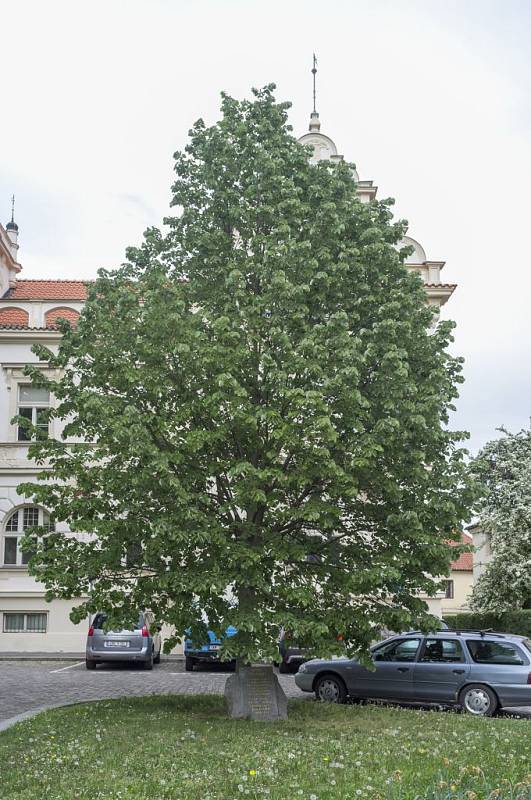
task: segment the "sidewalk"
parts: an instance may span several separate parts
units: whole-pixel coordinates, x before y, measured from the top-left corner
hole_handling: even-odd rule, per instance
[[[75,653],[69,652],[0,652],[0,661],[71,661],[73,662],[85,660],[85,652],[79,652]],[[161,661],[184,661],[184,656],[179,654],[171,655],[163,655],[161,657]]]

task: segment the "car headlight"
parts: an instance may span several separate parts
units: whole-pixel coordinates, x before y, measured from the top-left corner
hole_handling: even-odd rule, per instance
[[[300,673],[307,672],[308,670],[306,663],[302,663],[299,667],[298,672]]]

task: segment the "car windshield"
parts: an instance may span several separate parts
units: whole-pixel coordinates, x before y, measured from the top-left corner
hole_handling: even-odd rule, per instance
[[[92,624],[95,629],[103,629],[104,626],[107,619],[107,614],[101,612],[96,614]],[[125,627],[124,630],[140,630],[144,624],[143,615],[140,613],[137,623]]]

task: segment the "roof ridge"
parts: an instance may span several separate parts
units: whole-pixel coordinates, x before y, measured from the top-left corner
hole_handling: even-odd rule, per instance
[[[20,283],[34,282],[41,283],[87,283],[94,282],[96,279],[52,279],[54,278],[46,279],[31,279],[17,279],[17,284]]]

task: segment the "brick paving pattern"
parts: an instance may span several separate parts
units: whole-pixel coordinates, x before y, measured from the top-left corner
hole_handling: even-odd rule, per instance
[[[182,661],[166,661],[154,666],[153,671],[145,671],[129,665],[102,664],[94,671],[87,671],[84,663],[60,662],[0,661],[0,721],[44,706],[93,700],[154,694],[222,694],[229,672],[223,672],[217,667],[186,673]],[[279,676],[286,694],[290,697],[312,697],[298,690],[292,676]]]
[[[129,696],[176,694],[222,694],[229,672],[222,671],[216,666],[189,673],[185,673],[183,661],[164,661],[149,672],[129,665],[109,664],[100,665],[95,671],[86,671],[84,662],[30,661],[0,661],[0,721],[47,706]],[[287,696],[311,699],[313,695],[302,693],[296,686],[292,676],[279,676]],[[521,709],[511,709],[511,713],[517,713],[531,718],[531,708]]]

